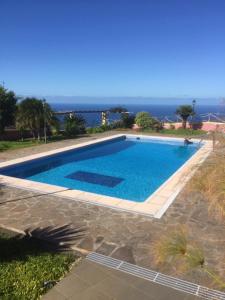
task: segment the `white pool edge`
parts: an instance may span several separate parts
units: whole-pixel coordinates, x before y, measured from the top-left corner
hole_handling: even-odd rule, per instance
[[[204,141],[203,146],[193,155],[174,173],[152,194],[143,202],[136,202],[114,197],[107,196],[78,190],[72,190],[64,187],[31,181],[26,179],[21,179],[4,175],[0,175],[1,183],[5,185],[23,189],[30,190],[46,195],[52,195],[77,201],[80,201],[100,206],[143,215],[156,218],[161,218],[183,188],[187,182],[193,175],[201,163],[205,160],[212,150],[212,143],[208,141]],[[132,137],[141,137],[145,139],[170,141],[180,141],[184,139],[180,138],[148,136],[139,134],[118,134],[113,136],[97,139],[95,140],[53,150],[8,161],[0,163],[0,168],[11,166],[40,158],[49,156],[71,150],[115,139],[123,136]],[[197,139],[193,139],[196,143],[200,141]]]

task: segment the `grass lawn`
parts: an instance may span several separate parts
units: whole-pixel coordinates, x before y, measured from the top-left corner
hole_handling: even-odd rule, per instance
[[[163,129],[158,132],[157,132],[153,130],[148,129],[143,131],[145,133],[159,135],[167,135],[183,137],[191,136],[195,136],[202,135],[206,134],[206,132],[202,130],[195,130],[179,128],[180,129]]]
[[[39,141],[31,139],[25,139],[24,141],[20,140],[16,141],[0,141],[0,152],[2,152],[8,150],[18,149],[28,147],[40,145],[45,143],[43,139]],[[77,137],[81,137],[82,135],[71,137],[67,137],[63,135],[55,135],[47,138],[47,143],[50,143],[64,140],[69,139],[73,139]]]
[[[55,253],[49,250],[39,241],[35,239],[19,238],[11,236],[0,229],[0,299],[21,299],[26,300],[39,299],[41,295],[47,291],[57,281],[68,272],[76,258],[73,254]],[[46,286],[44,283],[51,281]]]
[[[37,142],[39,141],[29,140],[25,140],[23,141],[0,141],[0,152],[3,151],[11,149],[16,149],[28,147],[38,145],[43,143],[43,141]]]

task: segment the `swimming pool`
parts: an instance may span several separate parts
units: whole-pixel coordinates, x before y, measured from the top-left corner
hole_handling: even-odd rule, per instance
[[[175,139],[160,139],[141,136],[123,135],[118,137],[81,147],[46,156],[33,160],[29,160],[19,164],[13,165],[0,169],[0,173],[7,176],[30,180],[35,182],[46,183],[52,185],[64,187],[72,190],[76,190],[128,200],[139,203],[144,201],[148,198],[182,166],[196,153],[199,148],[200,144],[196,142],[191,145],[184,146],[183,140]]]

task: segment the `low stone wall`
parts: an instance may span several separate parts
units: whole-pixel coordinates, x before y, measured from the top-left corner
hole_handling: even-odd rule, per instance
[[[213,122],[203,122],[202,125],[203,123],[201,130],[203,130],[207,132],[209,131],[213,131],[218,130],[224,132],[225,132],[225,123]],[[180,122],[175,122],[173,123],[164,123],[164,128],[169,129],[170,129],[171,124],[172,125],[177,129],[182,127],[182,123]],[[191,128],[190,124],[188,122],[187,124],[187,128]]]

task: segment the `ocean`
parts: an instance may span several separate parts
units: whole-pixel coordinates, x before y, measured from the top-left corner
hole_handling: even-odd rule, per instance
[[[131,113],[135,114],[141,111],[145,111],[149,112],[152,116],[156,117],[161,120],[165,119],[165,117],[170,120],[176,121],[177,119],[175,112],[178,106],[179,105],[158,105],[148,104],[150,105],[142,104],[133,105],[125,104],[121,104],[117,105],[113,104],[87,104],[65,103],[50,103],[50,104],[54,111],[61,111],[84,110],[106,110],[116,106],[120,106],[124,107]],[[197,115],[203,120],[208,120],[209,117],[208,114],[214,114],[210,116],[211,120],[219,121],[221,119],[225,120],[225,105],[221,105],[196,105],[195,110]],[[101,124],[101,113],[82,113],[81,115],[85,118],[87,126],[97,126]],[[119,114],[109,114],[109,121],[118,120],[119,118]]]

